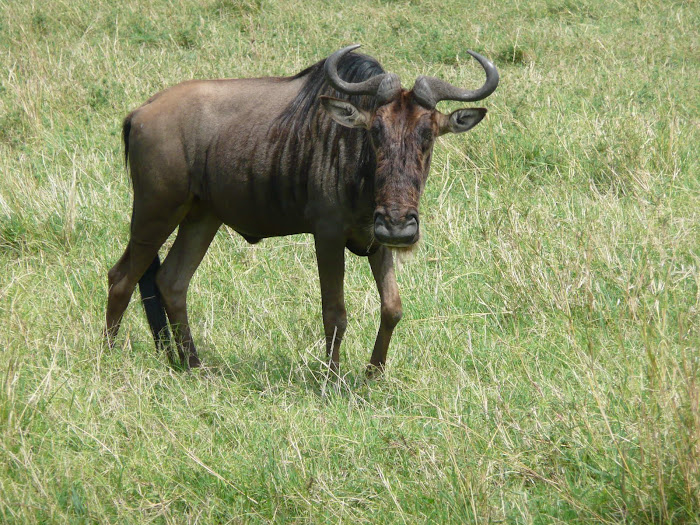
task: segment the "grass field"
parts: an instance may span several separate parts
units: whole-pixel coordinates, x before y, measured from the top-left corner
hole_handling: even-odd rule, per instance
[[[694,1],[540,0],[529,2],[423,1],[119,0],[0,0],[0,523],[700,523],[700,7]],[[108,273],[127,241],[131,192],[120,143],[121,118],[155,92],[185,79],[292,74],[354,41],[410,86],[418,74],[431,74],[464,86],[480,86],[484,74],[466,51],[469,47],[492,58],[501,72],[501,86],[483,105],[490,110],[485,121],[468,134],[440,139],[422,206],[423,240],[416,257],[398,271],[405,314],[395,333],[384,378],[366,383],[363,375],[379,321],[379,300],[365,259],[348,256],[346,290],[349,324],[341,354],[342,382],[324,382],[320,298],[311,236],[268,239],[252,247],[230,230],[220,231],[190,287],[190,316],[205,368],[189,372],[175,372],[156,354],[141,307],[135,299],[125,317],[116,350],[105,351],[101,339]],[[443,102],[443,112],[460,106]]]

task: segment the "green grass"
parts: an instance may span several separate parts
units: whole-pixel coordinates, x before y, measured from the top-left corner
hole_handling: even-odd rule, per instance
[[[261,522],[330,523],[700,523],[700,89],[700,9],[693,1],[549,0],[511,2],[359,0],[350,4],[337,1],[200,0],[92,2],[0,0],[0,516],[0,523],[234,523]],[[362,380],[379,319],[379,301],[365,260],[349,255],[346,284],[349,325],[340,359],[345,378],[335,386],[323,381],[320,303],[312,241],[309,235],[267,240],[255,246],[222,229],[190,287],[191,318],[205,368],[190,373],[174,372],[154,350],[142,310],[135,300],[127,312],[117,348],[110,353],[101,346],[107,271],[126,243],[131,196],[120,144],[120,119],[156,91],[185,79],[292,74],[342,46],[358,41],[409,86],[418,74],[431,74],[468,87],[480,84],[483,74],[465,51],[472,48],[496,60],[502,84],[485,103],[489,117],[469,134],[440,139],[422,206],[423,241],[416,257],[399,271],[405,314],[395,333],[385,377],[373,383]]]

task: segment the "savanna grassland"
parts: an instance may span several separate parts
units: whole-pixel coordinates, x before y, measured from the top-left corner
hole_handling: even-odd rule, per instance
[[[700,523],[700,7],[694,1],[538,0],[530,2],[422,1],[118,0],[0,0],[0,523]],[[417,74],[429,74],[466,87],[480,86],[484,73],[466,52],[469,47],[493,59],[501,73],[501,87],[481,105],[490,109],[486,120],[468,134],[439,139],[422,208],[423,239],[416,256],[398,271],[405,314],[395,333],[384,378],[366,383],[363,375],[379,321],[379,302],[366,260],[348,255],[346,289],[349,324],[341,354],[342,381],[327,382],[322,372],[323,341],[313,241],[309,235],[267,240],[252,247],[231,230],[221,229],[190,287],[190,316],[205,368],[190,372],[174,371],[156,351],[136,297],[127,312],[115,351],[105,350],[101,337],[109,267],[119,258],[127,239],[132,194],[120,143],[121,119],[155,92],[185,79],[292,74],[355,41],[411,86]],[[443,112],[460,106],[442,102]]]

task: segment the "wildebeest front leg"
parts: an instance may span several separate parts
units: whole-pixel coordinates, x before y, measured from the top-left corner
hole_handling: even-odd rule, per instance
[[[344,269],[344,242],[338,240],[338,236],[328,240],[316,235],[315,240],[321,292],[323,320],[327,355],[330,369],[337,373],[339,366],[339,349],[346,328],[347,322],[343,291]]]
[[[369,261],[380,296],[381,302],[381,321],[370,362],[367,369],[367,375],[371,377],[383,371],[386,360],[387,351],[394,328],[402,316],[402,306],[394,271],[393,254],[389,248],[381,246],[373,255],[369,256]]]

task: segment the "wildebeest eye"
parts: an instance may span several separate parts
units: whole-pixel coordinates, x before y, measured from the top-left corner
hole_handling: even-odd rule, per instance
[[[375,121],[375,123],[371,126],[370,130],[370,134],[375,144],[379,142],[381,138],[382,128],[381,124],[379,121]]]
[[[432,142],[433,138],[433,134],[431,129],[429,128],[423,128],[420,132],[420,138],[422,145],[424,149],[430,146]]]

